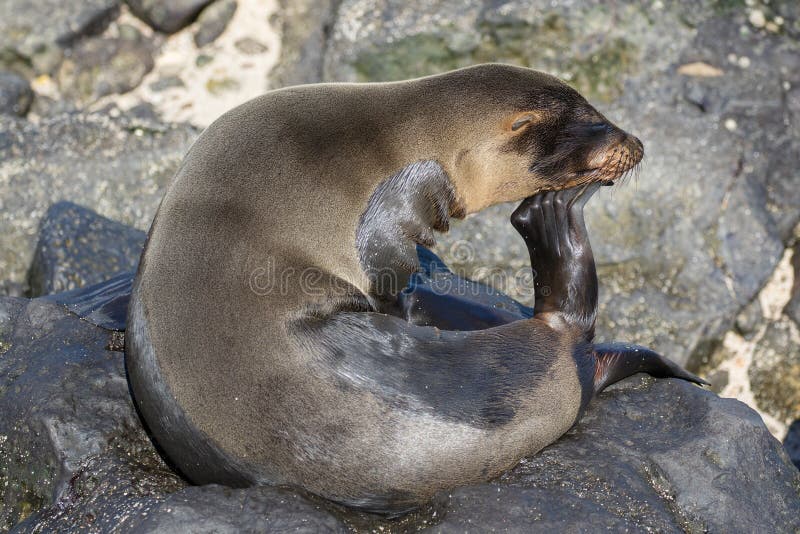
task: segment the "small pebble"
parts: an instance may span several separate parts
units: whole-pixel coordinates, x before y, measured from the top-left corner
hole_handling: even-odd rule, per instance
[[[727,130],[731,131],[735,131],[737,128],[737,123],[734,119],[728,118],[730,119],[725,120],[724,125]]]
[[[250,37],[245,37],[238,40],[233,45],[241,52],[248,55],[253,55],[262,53],[267,51],[267,46],[256,40]]]
[[[751,11],[749,15],[749,21],[754,27],[759,28],[763,28],[766,23],[766,19],[764,14],[760,9],[756,9]]]
[[[738,65],[742,68],[745,69],[749,67],[751,63],[749,57],[745,56],[741,56],[738,61]]]

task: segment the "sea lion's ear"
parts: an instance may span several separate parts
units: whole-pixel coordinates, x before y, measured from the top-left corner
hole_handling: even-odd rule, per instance
[[[539,117],[539,113],[532,111],[525,111],[527,112],[518,113],[509,117],[506,121],[505,125],[507,130],[514,133],[519,133],[532,123],[536,122]]]

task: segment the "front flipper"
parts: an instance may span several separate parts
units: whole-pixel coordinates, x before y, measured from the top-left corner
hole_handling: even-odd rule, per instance
[[[434,231],[448,231],[450,217],[463,217],[463,209],[457,201],[454,189],[446,172],[437,161],[427,160],[413,163],[381,182],[372,194],[358,224],[356,236],[356,245],[361,265],[370,283],[368,298],[375,311],[400,316],[397,306],[397,294],[406,286],[411,276],[420,269],[415,245],[419,244],[430,247],[434,245]]]
[[[708,382],[687,371],[677,364],[655,352],[643,346],[621,343],[594,344],[593,353],[596,359],[594,382],[595,393],[598,393],[608,386],[636,373],[646,373],[658,378],[675,377],[701,385],[709,385]]]

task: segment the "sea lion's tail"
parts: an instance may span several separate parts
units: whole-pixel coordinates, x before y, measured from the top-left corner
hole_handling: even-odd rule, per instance
[[[701,385],[710,385],[707,381],[687,371],[677,364],[646,347],[622,343],[605,343],[593,345],[593,354],[596,359],[594,379],[594,385],[595,393],[598,393],[608,386],[634,374],[642,372],[658,378],[675,377]]]

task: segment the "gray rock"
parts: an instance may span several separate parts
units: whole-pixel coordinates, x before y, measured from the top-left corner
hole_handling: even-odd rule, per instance
[[[142,428],[130,398],[121,353],[106,350],[115,335],[79,319],[60,306],[46,301],[0,297],[0,493],[0,529],[5,530],[22,521],[14,531],[62,531],[82,529],[104,532],[161,532],[167,530],[230,532],[253,530],[345,531],[340,522],[327,511],[297,495],[275,488],[253,488],[241,491],[217,486],[190,487],[163,463]]]
[[[238,5],[235,0],[219,0],[202,11],[197,21],[198,28],[194,35],[194,39],[195,43],[198,47],[202,47],[214,41],[223,33],[234,14]]]
[[[795,420],[789,427],[788,431],[783,443],[785,450],[794,464],[800,469],[800,420]]]
[[[134,89],[154,66],[150,41],[131,25],[119,25],[118,37],[107,37],[88,39],[78,43],[60,65],[56,78],[63,96],[76,102],[82,107],[93,102],[101,97],[117,93],[124,93]]]
[[[27,284],[19,282],[8,280],[0,281],[0,296],[20,297],[24,297],[26,293],[27,289]]]
[[[130,117],[134,119],[155,124],[161,123],[160,114],[153,105],[148,102],[141,102],[128,109],[125,113]]]
[[[581,422],[560,440],[537,455],[525,460],[495,483],[453,491],[443,522],[435,528],[440,532],[485,531],[491,529],[592,532],[600,530],[678,532],[793,532],[800,527],[800,475],[778,442],[769,434],[759,416],[745,405],[678,381],[633,377],[596,398]],[[769,505],[760,501],[760,496],[768,496]]]
[[[29,112],[29,116],[44,117],[52,117],[60,115],[75,113],[80,112],[75,101],[64,99],[55,99],[41,94],[37,94],[32,104]]]
[[[159,0],[124,0],[134,14],[156,30],[167,33],[173,33],[192,23],[203,8],[214,0],[171,0],[167,2]]]
[[[30,108],[34,95],[29,83],[23,78],[11,72],[5,71],[0,71],[0,115],[4,114],[13,115],[24,117]]]
[[[0,529],[7,529],[28,515],[57,500],[69,501],[73,475],[84,469],[88,460],[116,447],[131,451],[149,444],[141,428],[130,398],[121,354],[104,350],[112,334],[80,320],[55,304],[2,297],[0,301],[0,448],[0,491],[3,495],[0,511]]]
[[[0,66],[4,66],[28,75],[52,72],[61,60],[63,49],[72,45],[83,36],[101,33],[118,15],[120,0],[4,0],[2,14],[0,18]]]
[[[756,298],[743,308],[737,316],[735,325],[738,332],[746,339],[751,339],[764,319],[763,312],[760,301]]]
[[[189,487],[170,495],[137,524],[133,525],[132,533],[198,531],[219,533],[260,532],[294,532],[314,534],[320,532],[349,532],[345,525],[323,506],[309,501],[298,494],[276,488],[265,487],[241,489],[236,490],[214,485],[198,487]]]
[[[251,55],[255,55],[263,53],[269,50],[267,46],[259,41],[251,37],[245,37],[237,40],[234,44],[237,49],[244,54]]]
[[[398,0],[344,0],[341,4],[325,58],[325,78],[329,80],[352,81],[384,81],[431,74],[476,63],[495,61],[533,67],[553,73],[573,82],[584,94],[607,101],[619,95],[627,78],[638,72],[659,72],[669,65],[669,54],[675,52],[678,44],[691,38],[692,32],[681,19],[688,5],[668,6],[662,10],[640,3],[626,2],[618,9],[608,8],[600,2],[555,1],[431,0],[414,0],[409,2]],[[660,32],[650,31],[651,21],[658,18]]]
[[[281,8],[278,15],[282,32],[281,54],[278,63],[269,76],[273,87],[277,87],[320,82],[323,77],[323,64],[330,32],[341,0],[280,0]]]
[[[185,85],[181,78],[178,76],[172,75],[161,78],[150,84],[149,88],[153,91],[158,92],[163,91],[167,89],[179,87],[184,87]]]
[[[759,408],[782,421],[791,421],[800,418],[800,345],[797,341],[800,337],[797,326],[784,316],[768,325],[763,337],[754,353],[752,362],[748,371],[751,389]]]
[[[262,487],[234,489],[217,486],[190,487],[164,464],[139,424],[125,380],[122,354],[105,348],[115,342],[113,334],[72,316],[61,307],[46,301],[0,298],[0,492],[0,529],[14,527],[15,532],[47,531],[148,532],[177,531],[229,532],[252,531],[429,531],[444,532],[486,529],[592,531],[604,527],[618,530],[791,532],[800,527],[800,474],[754,412],[736,400],[725,399],[681,381],[633,377],[596,398],[579,424],[557,442],[519,465],[495,482],[443,493],[428,507],[396,521],[348,510],[283,489]]]
[[[63,199],[90,206],[100,214],[144,230],[148,228],[164,190],[198,131],[188,125],[166,125],[156,122],[124,117],[113,118],[96,114],[77,114],[54,117],[35,124],[19,120],[0,121],[0,244],[0,278],[22,283],[32,259],[40,220],[51,204]]]
[[[722,10],[715,2],[641,3],[626,0],[613,9],[600,2],[502,1],[400,0],[344,0],[329,41],[324,70],[326,80],[355,81],[408,78],[483,61],[504,61],[547,70],[567,78],[612,120],[643,139],[646,155],[638,180],[597,195],[588,208],[587,221],[598,265],[601,296],[598,330],[599,339],[618,339],[646,345],[697,368],[734,324],[738,310],[751,302],[773,271],[800,217],[800,192],[796,162],[800,157],[800,134],[795,123],[783,119],[800,111],[800,67],[800,43],[786,35],[747,31],[747,10],[738,4]],[[531,305],[527,252],[507,220],[514,206],[498,206],[456,225],[435,250],[460,274],[493,284]],[[678,66],[700,61],[724,71],[720,77],[701,77],[678,74]]]
[[[30,296],[38,296],[70,290],[104,281],[118,273],[135,269],[146,237],[144,232],[101,216],[89,209],[63,200],[50,207],[41,222],[38,240],[28,278]]]
[[[709,389],[716,393],[721,393],[728,384],[729,383],[730,375],[727,370],[715,370],[710,373],[705,375],[706,379],[710,384]]]

